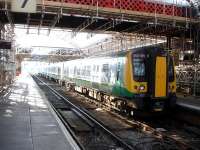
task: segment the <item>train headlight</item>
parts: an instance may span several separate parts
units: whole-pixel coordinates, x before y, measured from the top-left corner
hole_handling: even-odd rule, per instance
[[[175,88],[175,86],[173,85],[171,86],[169,86],[169,90],[174,90]]]
[[[141,85],[143,86],[139,86],[139,90],[144,90],[145,88],[145,86]]]

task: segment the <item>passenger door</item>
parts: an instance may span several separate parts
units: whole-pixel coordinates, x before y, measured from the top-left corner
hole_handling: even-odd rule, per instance
[[[155,73],[155,96],[156,98],[161,97],[166,97],[167,87],[167,57],[163,56],[157,56],[156,58]]]
[[[115,64],[115,68],[116,72],[115,82],[114,86],[112,90],[112,94],[116,96],[120,96],[121,95],[121,91],[122,77],[122,72],[121,59],[119,58],[117,58],[117,60]]]

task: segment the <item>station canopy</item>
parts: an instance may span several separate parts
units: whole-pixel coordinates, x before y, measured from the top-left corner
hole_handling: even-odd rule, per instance
[[[105,39],[111,37],[111,35],[107,34],[95,34],[91,37],[87,37],[90,36],[90,33],[84,32],[77,34],[77,36],[72,38],[72,30],[55,28],[48,35],[48,29],[46,28],[41,28],[39,34],[38,31],[38,27],[33,27],[28,29],[29,33],[27,33],[27,26],[21,25],[15,25],[15,44],[18,48],[27,49],[32,49],[32,54],[43,55],[45,55],[52,51],[54,51],[60,49],[66,49],[64,48],[70,49],[79,50],[84,47],[100,42]]]

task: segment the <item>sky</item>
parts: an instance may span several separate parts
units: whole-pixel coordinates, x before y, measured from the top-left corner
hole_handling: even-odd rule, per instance
[[[83,48],[101,41],[112,36],[105,34],[99,34],[95,35],[88,39],[88,33],[82,33],[76,34],[78,35],[73,38],[71,36],[71,32],[70,30],[56,29],[51,31],[49,36],[48,31],[49,30],[40,30],[40,34],[38,34],[38,28],[33,29],[29,30],[29,34],[27,34],[27,29],[24,29],[24,26],[18,25],[16,25],[15,32],[15,45],[18,47],[26,48],[30,48],[32,47],[34,49],[32,53],[33,54],[45,55],[46,54],[52,50],[51,48],[39,48],[39,46],[52,47],[57,47],[76,48]]]

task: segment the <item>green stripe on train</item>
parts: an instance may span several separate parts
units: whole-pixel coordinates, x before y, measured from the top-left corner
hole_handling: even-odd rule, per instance
[[[133,98],[135,94],[130,92],[125,88],[121,86],[119,86],[123,84],[118,81],[117,82],[117,83],[113,85],[104,83],[100,83],[92,82],[80,79],[74,78],[64,78],[66,79],[75,83],[76,83],[77,86],[81,86],[90,88],[99,89],[97,90],[102,91],[106,93],[110,93],[115,96],[120,96],[126,98]]]

